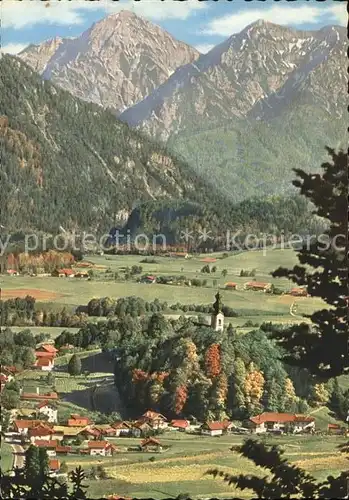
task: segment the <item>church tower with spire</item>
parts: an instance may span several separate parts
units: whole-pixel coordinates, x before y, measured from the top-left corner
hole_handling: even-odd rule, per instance
[[[224,327],[224,315],[222,311],[222,302],[220,292],[219,294],[219,290],[215,296],[216,300],[214,304],[213,305],[213,312],[211,318],[211,327],[216,331],[223,331]]]

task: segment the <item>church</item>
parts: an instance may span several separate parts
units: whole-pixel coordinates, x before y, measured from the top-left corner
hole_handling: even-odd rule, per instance
[[[224,329],[224,315],[222,311],[222,306],[223,306],[220,293],[219,294],[219,290],[215,296],[216,300],[214,304],[213,305],[213,312],[211,316],[211,327],[216,331],[223,331]]]

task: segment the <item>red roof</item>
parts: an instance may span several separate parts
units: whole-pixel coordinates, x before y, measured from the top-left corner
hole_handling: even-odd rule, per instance
[[[38,439],[40,440],[35,440],[34,444],[38,447],[51,448],[56,448],[58,445],[58,440],[42,440]]]
[[[53,460],[49,460],[49,469],[52,470],[59,470],[60,466],[60,461],[56,459],[51,459]]]
[[[36,358],[48,358],[52,359],[54,356],[54,354],[53,353],[49,353],[45,351],[35,351],[35,354]]]
[[[17,419],[19,420],[14,420],[14,424],[17,429],[30,429],[37,426],[38,425],[43,424],[45,423],[41,420],[35,420]],[[34,409],[33,412],[35,411]]]
[[[329,423],[328,425],[328,429],[332,429],[339,430],[341,429],[341,426],[338,424],[333,424]]]
[[[109,441],[88,441],[88,443],[87,444],[89,449],[104,449],[111,445],[107,442]]]
[[[18,274],[18,271],[12,269],[8,269],[7,272],[9,274]]]
[[[131,425],[129,423],[121,421],[120,421],[112,424],[111,427],[115,429],[130,429],[131,427]]]
[[[60,268],[59,273],[62,273],[69,276],[69,275],[73,275],[74,273],[75,272],[71,269],[61,269]]]
[[[52,429],[46,425],[41,424],[36,427],[32,428],[28,430],[28,433],[30,437],[41,436],[45,436],[50,435],[54,433],[53,429]]]
[[[40,409],[46,406],[53,407],[54,409],[54,405],[51,405],[53,404],[46,400],[42,402],[37,405],[37,408]]]
[[[82,417],[78,419],[68,419],[67,424],[70,427],[84,427],[90,423],[90,420],[87,418]]]
[[[8,379],[9,378],[5,375],[1,374],[0,377],[0,382],[2,383],[6,383]]]
[[[212,421],[214,422],[208,422],[203,426],[206,427],[211,431],[218,430],[224,430],[228,428],[231,423],[232,422],[226,421],[221,422],[217,421]]]
[[[255,282],[254,281],[246,283],[246,286],[249,286],[259,288],[264,288],[270,285],[270,283],[259,282]]]
[[[189,422],[186,420],[173,420],[171,421],[171,425],[172,427],[183,428],[187,428],[189,426]]]
[[[159,446],[161,445],[160,441],[154,438],[150,437],[145,439],[141,442],[141,446],[143,447],[149,445],[155,445]]]
[[[165,417],[161,414],[151,410],[148,410],[141,416],[148,419],[159,419],[166,420],[166,417]]]
[[[85,434],[97,437],[101,435],[101,432],[96,429],[90,428],[86,428],[88,429],[84,429],[82,432]]]
[[[27,393],[23,393],[22,392],[21,399],[31,399],[46,400],[50,399],[52,400],[56,400],[58,399],[58,395],[56,392],[52,392],[47,394]]]
[[[237,283],[231,282],[229,282],[225,284],[225,287],[237,287]]]
[[[40,349],[42,349],[46,352],[52,354],[56,354],[58,351],[53,345],[49,344],[42,344],[38,350],[37,351],[41,352]]]
[[[57,447],[56,445],[56,453],[67,453],[71,452],[72,448],[71,446],[62,446],[58,445]]]
[[[261,414],[250,418],[250,420],[257,425],[268,422],[272,423],[275,422],[280,423],[303,422],[312,422],[316,420],[312,417],[303,415],[286,413],[269,412],[265,412]]]

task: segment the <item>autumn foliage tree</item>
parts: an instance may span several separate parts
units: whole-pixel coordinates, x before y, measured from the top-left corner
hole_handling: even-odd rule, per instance
[[[247,374],[245,380],[244,391],[245,389],[246,403],[248,408],[251,413],[255,412],[260,411],[261,407],[261,397],[262,399],[265,380],[262,372],[254,367],[253,363],[251,363]]]
[[[218,344],[212,344],[207,350],[205,356],[205,364],[206,372],[207,376],[212,379],[217,378],[221,371],[220,347]]]

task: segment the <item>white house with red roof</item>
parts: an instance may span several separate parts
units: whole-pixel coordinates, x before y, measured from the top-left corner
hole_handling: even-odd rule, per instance
[[[92,456],[100,455],[101,456],[110,456],[112,455],[114,451],[116,451],[117,447],[107,441],[88,441],[87,446],[88,446],[89,454]]]
[[[37,440],[34,441],[34,445],[40,448],[44,448],[47,452],[48,457],[56,456],[56,449],[59,444],[60,443],[56,440],[55,440],[35,439]]]
[[[264,433],[270,431],[283,431],[288,430],[294,433],[298,433],[306,431],[313,431],[315,428],[315,419],[314,417],[298,414],[270,412],[265,412],[261,414],[250,418],[251,427],[255,433]]]
[[[58,351],[53,345],[49,344],[42,344],[35,352],[36,360],[35,367],[44,371],[51,371],[54,367],[54,359],[56,356]]]
[[[170,422],[169,429],[174,430],[183,431],[189,430],[190,426],[190,422],[188,420],[180,419],[176,419],[178,420],[173,420]]]
[[[228,432],[234,427],[233,423],[227,420],[225,421],[213,421],[204,423],[201,427],[201,433],[204,435],[216,436],[221,435]]]
[[[51,402],[47,400],[37,404],[37,411],[39,415],[44,415],[47,417],[47,421],[53,423],[57,423],[57,407]]]
[[[147,410],[141,417],[139,420],[148,423],[154,429],[163,429],[168,427],[168,422],[165,416],[159,413],[152,410]]]

